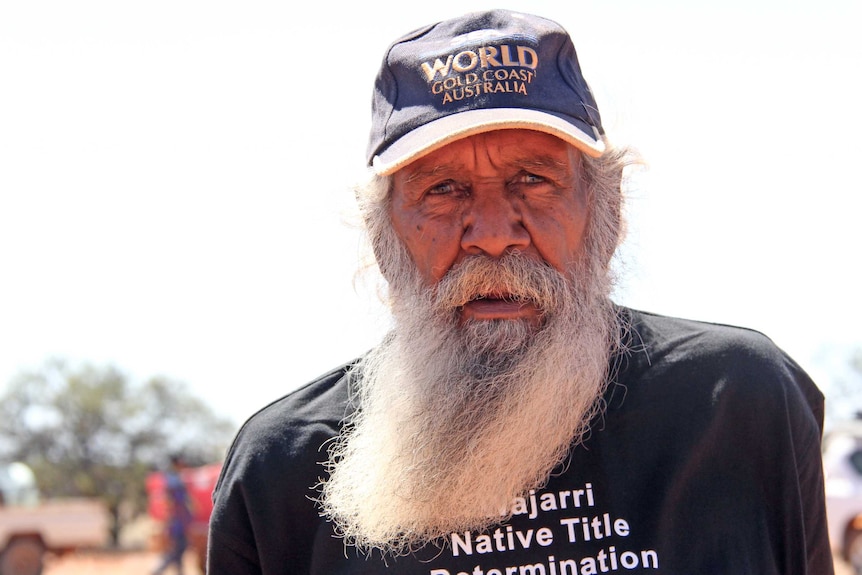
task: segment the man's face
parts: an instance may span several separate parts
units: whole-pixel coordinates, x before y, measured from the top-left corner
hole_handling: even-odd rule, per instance
[[[582,256],[588,215],[585,185],[581,178],[580,154],[574,147],[551,135],[529,130],[503,130],[488,132],[461,139],[417,160],[394,174],[391,213],[393,228],[406,247],[425,283],[432,288],[455,266],[469,256],[480,255],[495,259],[514,251],[546,263],[564,274]],[[462,320],[517,319],[537,320],[541,312],[533,305],[512,299],[505,293],[487,293],[463,305],[459,312]]]

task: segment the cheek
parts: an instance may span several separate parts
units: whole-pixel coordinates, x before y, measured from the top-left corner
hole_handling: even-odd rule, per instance
[[[559,271],[565,271],[582,256],[586,235],[587,220],[584,213],[579,210],[565,210],[561,209],[554,213],[546,213],[541,217],[535,217],[531,219],[529,229],[534,246],[544,260]],[[568,218],[559,216],[563,213],[569,214]]]
[[[450,269],[457,259],[460,245],[457,236],[448,227],[424,224],[417,231],[417,235],[413,237],[413,241],[408,245],[408,249],[412,255],[417,266],[430,285],[436,284]]]
[[[430,285],[435,283],[441,279],[453,264],[457,256],[458,239],[451,226],[442,222],[412,214],[408,215],[402,214],[397,217],[393,217],[393,227],[397,235],[406,248],[418,270]]]

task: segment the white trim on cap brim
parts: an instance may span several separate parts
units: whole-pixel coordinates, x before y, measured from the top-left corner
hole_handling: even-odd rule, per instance
[[[488,108],[457,113],[430,122],[413,130],[395,142],[381,154],[374,156],[372,164],[374,172],[380,175],[392,174],[409,163],[442,147],[456,140],[480,133],[505,129],[527,129],[551,134],[571,144],[588,155],[595,157],[601,156],[605,150],[604,142],[587,134],[571,123],[557,116],[536,110],[516,108]]]

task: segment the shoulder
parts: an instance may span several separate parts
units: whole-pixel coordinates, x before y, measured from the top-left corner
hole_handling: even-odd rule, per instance
[[[221,475],[216,486],[216,493],[233,491],[264,490],[272,478],[286,479],[309,488],[318,482],[329,441],[336,436],[347,413],[349,402],[348,375],[355,361],[336,368],[266,406],[250,417],[241,427],[227,453]]]
[[[755,330],[736,326],[671,317],[639,311],[630,310],[630,328],[627,355],[639,369],[634,369],[646,379],[653,382],[659,380],[679,393],[704,394],[709,401],[715,403],[719,396],[750,403],[751,407],[783,405],[789,409],[809,412],[822,428],[823,406],[823,395],[805,371],[767,336]]]
[[[226,465],[236,458],[252,456],[256,459],[269,459],[273,457],[297,457],[307,450],[321,448],[319,443],[336,434],[347,413],[349,403],[348,374],[356,361],[335,368],[259,410],[242,425],[228,453]]]
[[[336,427],[345,416],[348,402],[348,394],[347,377],[355,362],[351,362],[333,369],[262,408],[248,419],[241,428],[238,437],[250,435],[282,435],[284,431],[311,425],[318,425],[326,427]]]
[[[729,325],[667,316],[635,310],[631,310],[631,327],[635,345],[646,346],[652,355],[673,361],[682,359],[699,360],[715,356],[724,357],[728,354],[759,357],[769,360],[784,355],[774,343],[766,335],[752,329]]]
[[[666,316],[640,311],[630,310],[631,315],[628,351],[633,354],[643,354],[647,363],[653,366],[696,366],[700,369],[717,369],[731,374],[740,372],[755,373],[776,371],[785,372],[794,377],[809,380],[807,376],[797,363],[764,334],[752,329],[729,325]]]
[[[348,374],[356,362],[351,362],[330,371],[263,408],[248,419],[238,432],[228,452],[213,495],[214,507],[210,522],[210,537],[218,542],[210,559],[227,573],[252,572],[237,566],[258,565],[252,571],[259,572],[259,563],[264,556],[281,564],[294,565],[305,564],[320,517],[314,502],[327,455],[328,442],[337,435],[349,405]],[[255,529],[258,524],[266,528]]]

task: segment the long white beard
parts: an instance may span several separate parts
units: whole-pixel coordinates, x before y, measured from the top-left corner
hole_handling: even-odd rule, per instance
[[[582,437],[599,408],[606,382],[609,360],[618,332],[616,313],[607,296],[607,279],[584,273],[581,278],[566,278],[550,267],[515,254],[502,261],[473,258],[452,271],[432,293],[415,282],[393,296],[396,327],[386,340],[366,357],[355,373],[357,411],[331,450],[328,466],[331,477],[324,483],[321,501],[324,512],[348,542],[362,549],[377,548],[389,553],[401,553],[455,531],[478,530],[505,519],[514,498],[542,485]],[[500,289],[536,304],[543,313],[542,326],[519,320],[470,321],[459,325],[457,309],[481,293],[500,293]]]

